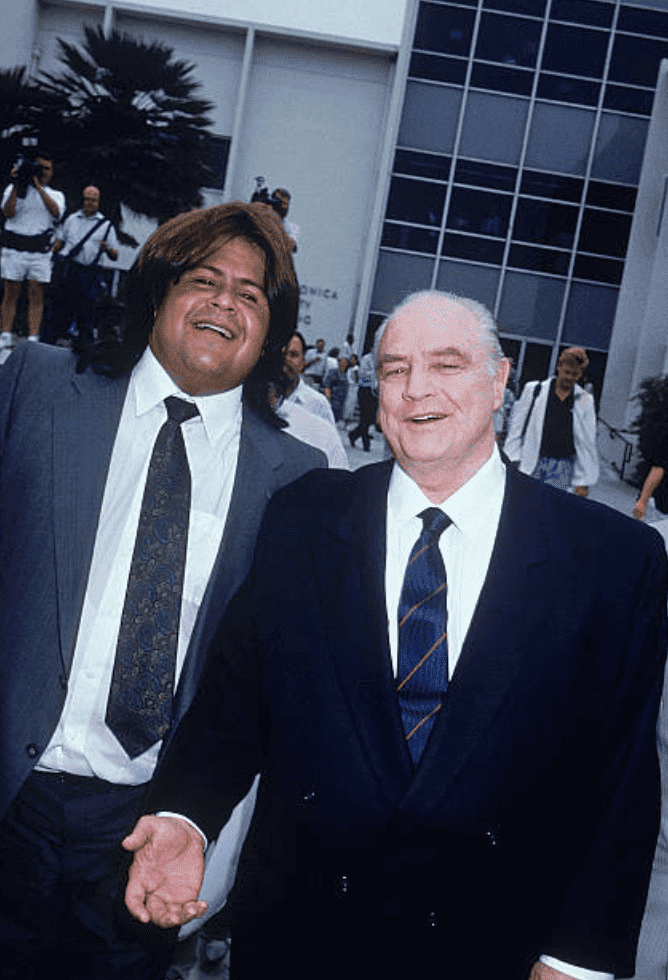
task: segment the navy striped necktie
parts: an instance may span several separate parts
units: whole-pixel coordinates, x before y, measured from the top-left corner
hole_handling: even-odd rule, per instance
[[[440,535],[451,523],[450,518],[438,508],[428,508],[418,515],[423,521],[423,530],[412,550],[406,570],[399,606],[398,684],[397,689],[406,739],[414,764],[417,765],[428,738],[448,683],[447,619],[447,587],[445,570],[439,546]]]
[[[157,435],[149,465],[117,643],[116,655],[105,719],[107,725],[132,759],[140,755],[166,734],[170,725],[190,511],[191,477],[181,427],[183,422],[199,414],[195,404],[170,396],[165,401],[168,417]]]

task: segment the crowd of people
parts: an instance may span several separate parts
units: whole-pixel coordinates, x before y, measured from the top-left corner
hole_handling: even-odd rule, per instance
[[[166,980],[181,939],[201,918],[206,934],[230,933],[232,980],[259,980],[279,970],[296,980],[440,975],[479,980],[610,980],[634,975],[639,934],[668,957],[668,908],[657,884],[668,855],[656,743],[667,643],[668,559],[656,530],[584,497],[598,478],[593,397],[580,386],[588,355],[579,347],[562,351],[553,378],[528,383],[511,409],[506,396],[510,368],[489,310],[473,300],[436,290],[412,294],[389,314],[358,360],[351,333],[337,349],[298,333],[299,290],[285,208],[260,199],[183,213],[160,226],[143,246],[124,284],[122,331],[107,344],[21,344],[0,368],[0,682],[3,772],[0,812],[0,974],[1,980]],[[38,214],[54,228],[65,204],[48,191],[52,164],[43,152],[24,194],[4,191],[2,346],[7,349],[16,284],[29,280],[30,336],[38,339],[41,287],[56,254],[68,256],[76,278],[76,330],[92,342],[87,284],[102,252],[114,260],[118,244],[92,184],[47,249]],[[639,443],[646,460],[636,518],[664,484],[668,381],[655,378],[640,391]],[[340,433],[367,452],[376,430],[390,447],[387,460],[351,471]],[[33,223],[18,227],[22,200]]]

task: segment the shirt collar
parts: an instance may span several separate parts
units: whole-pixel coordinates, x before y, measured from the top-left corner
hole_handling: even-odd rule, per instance
[[[238,386],[231,390],[217,394],[204,396],[192,396],[182,392],[152,352],[148,345],[140,360],[133,370],[130,383],[131,393],[135,400],[136,416],[140,416],[150,411],[163,402],[166,397],[174,395],[197,405],[208,440],[213,446],[226,430],[232,425],[241,423],[242,401],[242,386]]]
[[[455,526],[466,536],[475,536],[479,528],[493,509],[499,510],[505,487],[506,470],[495,444],[491,456],[475,474],[458,490],[439,505],[434,505],[413,480],[399,465],[394,464],[388,494],[388,507],[400,524],[416,520],[418,514],[428,507],[439,506],[450,518]]]

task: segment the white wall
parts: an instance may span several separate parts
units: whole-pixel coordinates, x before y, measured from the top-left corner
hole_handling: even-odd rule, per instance
[[[265,175],[270,189],[285,185],[292,195],[289,217],[301,227],[301,244],[294,261],[302,290],[300,328],[308,341],[323,336],[329,346],[340,345],[350,327],[376,179],[375,174],[386,118],[386,102],[392,62],[385,56],[361,56],[331,49],[260,39],[256,45],[232,197],[249,200],[256,176]]]
[[[307,0],[159,0],[150,5],[155,9],[185,12],[194,18],[201,15],[281,28],[397,46],[400,42],[403,20],[408,0]],[[126,6],[149,7],[140,0],[122,0]]]

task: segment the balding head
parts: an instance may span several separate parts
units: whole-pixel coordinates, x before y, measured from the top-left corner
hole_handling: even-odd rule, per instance
[[[82,209],[87,216],[95,215],[99,207],[100,195],[99,189],[92,185],[88,185],[82,192]]]

